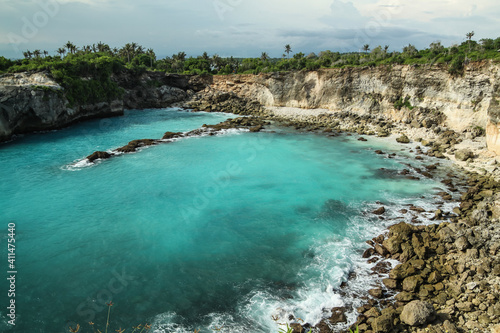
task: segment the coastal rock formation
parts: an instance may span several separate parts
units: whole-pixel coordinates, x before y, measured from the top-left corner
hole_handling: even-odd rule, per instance
[[[63,88],[44,73],[31,74],[21,73],[19,74],[8,74],[0,77],[0,142],[9,139],[11,135],[36,131],[54,129],[59,128],[80,120],[92,118],[113,116],[123,114],[123,102],[119,100],[88,105],[79,105],[72,107],[68,106],[68,101],[64,96]]]
[[[70,105],[63,88],[47,73],[42,72],[40,73],[25,73],[5,74],[0,76],[0,142],[10,139],[12,135],[60,128],[81,120],[122,115],[125,109],[160,108],[185,100],[196,91],[205,87],[210,81],[201,76],[195,77],[176,75],[166,75],[162,73],[150,72],[138,76],[128,71],[112,78],[124,91],[123,96],[114,100],[92,104],[78,105]]]
[[[462,76],[451,76],[445,66],[436,65],[414,66],[401,65],[271,73],[255,75],[182,75],[147,72],[141,74],[127,71],[111,77],[125,91],[121,99],[98,104],[69,107],[62,88],[48,74],[38,73],[6,74],[0,77],[0,141],[8,139],[12,134],[57,128],[81,119],[119,115],[126,109],[159,108],[182,102],[187,107],[205,111],[220,111],[240,114],[259,113],[263,113],[263,107],[298,107],[308,109],[322,109],[354,115],[380,118],[403,124],[410,128],[420,128],[435,129],[442,125],[457,133],[468,133],[472,136],[485,135],[489,150],[500,155],[500,66],[492,62],[470,63]],[[376,132],[381,137],[390,134],[386,127]]]
[[[325,69],[284,73],[268,73],[256,75],[240,75],[214,76],[200,95],[229,93],[240,98],[258,102],[264,106],[296,107],[307,109],[319,109],[363,115],[382,116],[389,120],[406,124],[411,127],[433,128],[439,125],[443,125],[456,132],[463,133],[486,129],[488,146],[490,150],[498,154],[500,150],[499,124],[500,116],[499,96],[500,66],[491,62],[469,64],[463,76],[451,76],[445,66],[413,66],[401,65],[337,69]]]

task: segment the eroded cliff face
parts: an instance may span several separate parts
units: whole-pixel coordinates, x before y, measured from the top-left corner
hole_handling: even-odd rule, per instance
[[[276,106],[295,107],[311,109],[315,108],[383,116],[393,121],[405,123],[413,127],[444,125],[460,134],[471,130],[476,133],[486,130],[486,139],[489,150],[500,155],[500,65],[489,62],[469,64],[462,76],[451,76],[445,67],[433,66],[382,66],[371,68],[323,69],[316,71],[307,71],[253,75],[206,76],[171,75],[158,72],[150,72],[137,76],[132,73],[124,73],[111,78],[125,90],[122,98],[110,102],[69,107],[62,88],[46,74],[8,74],[0,77],[0,141],[8,139],[12,134],[62,127],[80,119],[110,116],[122,114],[124,109],[159,108],[213,93],[229,93],[245,101],[254,101],[266,106]]]
[[[239,97],[255,100],[266,106],[278,106],[308,108],[321,108],[336,111],[348,111],[360,114],[379,114],[395,121],[403,122],[415,127],[424,126],[429,127],[438,122],[458,132],[474,131],[488,129],[488,145],[490,150],[500,154],[500,140],[498,122],[500,115],[498,107],[500,74],[499,65],[486,62],[473,64],[467,67],[463,76],[451,76],[444,67],[432,66],[393,66],[369,68],[327,69],[308,72],[279,73],[252,75],[215,76],[207,89],[233,93]]]
[[[123,102],[119,100],[86,105],[77,105],[70,108],[62,87],[44,73],[18,73],[3,75],[0,79],[0,141],[8,140],[12,135],[36,131],[56,129],[84,119],[119,115],[123,114]]]
[[[197,88],[196,84],[190,86],[188,77],[176,75],[166,75],[162,73],[146,73],[138,77],[129,72],[112,78],[124,89],[123,96],[111,101],[82,105],[70,105],[65,95],[64,89],[46,73],[15,73],[0,76],[0,142],[10,139],[12,135],[37,131],[57,129],[81,120],[122,115],[125,109],[161,108],[186,99],[189,94],[189,88]]]

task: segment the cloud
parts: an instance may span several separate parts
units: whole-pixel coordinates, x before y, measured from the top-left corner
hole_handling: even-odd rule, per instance
[[[8,43],[7,33],[21,34],[26,20],[33,22],[33,15],[43,10],[40,4],[58,3],[60,7],[57,13],[19,48],[23,50],[39,48],[52,52],[69,40],[80,46],[102,41],[119,48],[128,42],[134,41],[146,47],[154,48],[159,57],[183,51],[190,55],[197,55],[204,51],[223,55],[246,56],[257,56],[266,51],[272,56],[281,56],[285,44],[291,44],[294,51],[308,53],[327,49],[343,51],[357,51],[362,44],[390,45],[392,50],[411,43],[421,48],[440,38],[444,45],[463,41],[466,32],[475,30],[477,39],[488,37],[496,39],[498,32],[500,9],[495,0],[484,0],[473,3],[463,0],[436,1],[426,0],[411,1],[401,0],[317,0],[310,2],[299,0],[140,0],[48,0],[0,0],[0,54],[10,57],[22,57]],[[224,11],[218,13],[216,4],[223,5]]]

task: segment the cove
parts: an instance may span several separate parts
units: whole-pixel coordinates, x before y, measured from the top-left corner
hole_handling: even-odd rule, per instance
[[[347,302],[336,290],[354,270],[362,276],[367,267],[360,258],[367,240],[383,231],[391,223],[369,213],[381,202],[395,208],[410,203],[425,207],[432,205],[432,194],[439,191],[439,183],[430,179],[418,181],[382,174],[379,169],[402,170],[409,159],[399,152],[393,160],[374,153],[375,149],[393,150],[383,143],[365,143],[348,136],[331,137],[279,128],[259,133],[231,130],[222,135],[185,138],[169,144],[162,144],[86,167],[75,167],[75,163],[94,151],[114,149],[138,138],[160,138],[165,131],[189,131],[207,123],[215,124],[232,116],[227,114],[188,112],[175,109],[126,111],[124,117],[85,122],[59,131],[28,135],[0,146],[1,171],[5,178],[0,185],[1,237],[7,239],[7,223],[15,222],[18,265],[16,303],[18,317],[16,327],[12,329],[2,306],[0,330],[18,332],[67,332],[69,326],[80,324],[83,332],[91,332],[90,321],[103,331],[105,326],[109,300],[113,302],[110,331],[148,323],[158,332],[185,332],[201,329],[203,333],[222,326],[230,332],[277,332],[279,327],[272,317],[285,321],[291,314],[313,324],[322,318],[324,310]],[[2,281],[1,290],[8,290],[7,281]],[[2,304],[7,304],[6,295],[1,295]],[[6,249],[2,248],[2,258],[7,258]],[[365,285],[370,283],[370,276],[366,275]]]

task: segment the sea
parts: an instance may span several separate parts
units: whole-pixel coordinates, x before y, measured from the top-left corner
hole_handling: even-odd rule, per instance
[[[236,116],[222,113],[192,112],[175,108],[126,111],[124,116],[82,122],[60,130],[19,136],[9,142],[0,144],[0,226],[2,278],[0,284],[0,332],[95,332],[99,331],[159,332],[277,332],[293,322],[316,324],[328,315],[333,307],[358,306],[367,290],[376,286],[380,279],[371,273],[372,265],[362,258],[368,240],[382,233],[392,224],[412,219],[398,211],[412,204],[428,210],[418,219],[428,224],[436,205],[436,193],[445,189],[438,179],[413,180],[399,174],[404,168],[414,174],[413,166],[436,161],[415,161],[409,147],[388,140],[368,137],[368,141],[358,141],[359,136],[301,132],[273,124],[260,133],[231,129],[215,135],[181,138],[90,164],[84,158],[95,151],[110,151],[136,139],[161,138],[164,132],[186,132],[208,124],[215,124]],[[382,205],[387,208],[383,217],[371,213]],[[356,320],[353,312],[347,314],[350,322]]]

